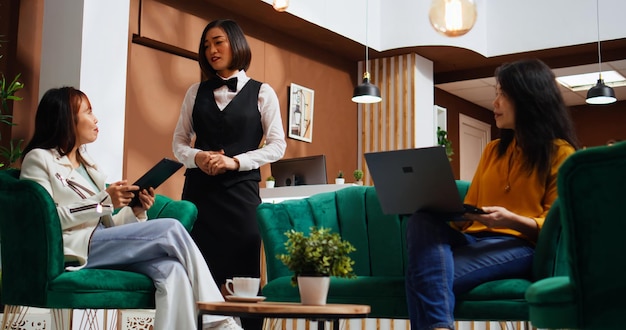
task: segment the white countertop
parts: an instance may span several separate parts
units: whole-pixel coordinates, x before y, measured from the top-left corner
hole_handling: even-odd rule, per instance
[[[346,184],[331,184],[309,185],[289,186],[270,188],[260,188],[260,195],[263,203],[278,203],[284,201],[284,200],[305,198],[318,193],[337,191],[338,190],[357,185],[350,183]]]

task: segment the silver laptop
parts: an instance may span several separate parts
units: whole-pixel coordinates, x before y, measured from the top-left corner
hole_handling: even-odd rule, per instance
[[[459,195],[452,170],[444,148],[439,146],[421,148],[376,152],[365,153],[365,159],[377,193],[384,214],[411,214],[419,210],[448,214],[462,214],[467,211]]]

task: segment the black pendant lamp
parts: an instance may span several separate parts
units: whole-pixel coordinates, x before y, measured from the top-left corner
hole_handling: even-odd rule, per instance
[[[596,0],[597,6],[597,22],[598,44],[599,75],[599,78],[596,85],[594,87],[590,88],[587,94],[586,103],[593,105],[598,105],[609,104],[613,103],[617,101],[614,91],[610,86],[607,86],[602,78],[601,59],[600,41],[599,22],[599,0]]]
[[[358,103],[374,103],[381,102],[382,100],[379,88],[375,85],[371,84],[369,80],[370,76],[369,72],[365,72],[364,74],[362,83],[357,86],[354,90],[352,101]]]
[[[600,77],[598,80],[596,85],[588,90],[586,101],[586,103],[594,105],[610,104],[616,102],[617,100],[613,89],[605,84],[600,73]]]
[[[368,31],[368,3],[366,0],[366,13],[365,17],[366,21],[365,28],[366,26],[366,40],[365,44],[366,48],[365,55],[365,60],[366,70],[364,74],[362,83],[357,86],[354,90],[353,94],[352,101],[356,103],[362,103],[366,104],[371,103],[377,103],[382,101],[381,95],[380,91],[378,87],[370,83],[369,63],[368,58],[368,37],[367,39]]]

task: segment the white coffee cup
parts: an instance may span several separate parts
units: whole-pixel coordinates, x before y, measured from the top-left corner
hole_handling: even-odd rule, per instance
[[[227,291],[232,295],[242,297],[256,297],[260,286],[260,278],[242,277],[235,277],[232,279],[227,279],[225,285]]]

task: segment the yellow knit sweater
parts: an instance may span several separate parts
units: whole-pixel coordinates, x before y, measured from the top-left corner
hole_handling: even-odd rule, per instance
[[[556,181],[558,168],[567,157],[575,151],[571,145],[563,140],[555,140],[556,151],[552,158],[548,179],[540,178],[535,170],[530,175],[523,167],[522,151],[513,139],[506,152],[502,157],[498,158],[497,149],[499,139],[489,143],[483,152],[470,187],[465,197],[465,203],[475,205],[479,207],[490,206],[501,206],[519,215],[534,218],[540,229],[552,204],[557,197],[557,190]],[[504,233],[526,238],[520,232],[506,228],[489,228],[478,222],[473,222],[462,231],[472,233],[486,231]]]

